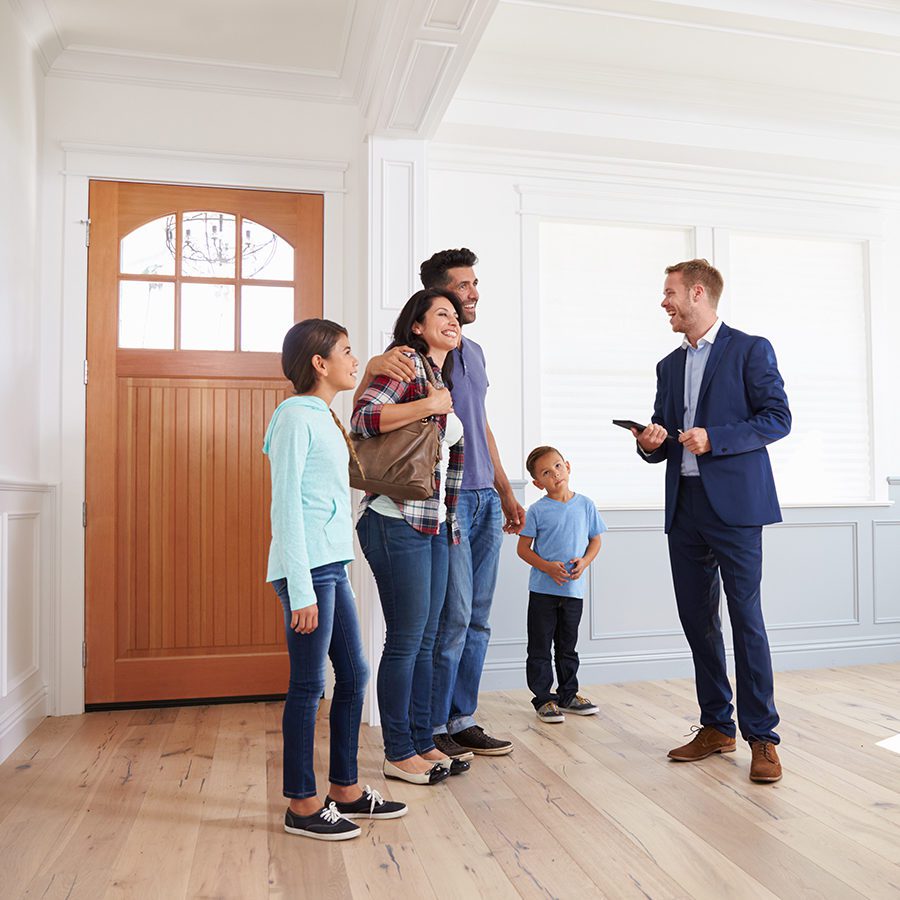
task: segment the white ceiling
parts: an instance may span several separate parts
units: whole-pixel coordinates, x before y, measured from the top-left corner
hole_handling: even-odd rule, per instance
[[[365,6],[352,0],[188,0],[154,0],[148,3],[131,0],[43,0],[63,48],[174,58],[211,60],[233,64],[287,69],[338,77],[342,72],[356,6]]]
[[[666,159],[673,162],[708,160],[719,152],[719,163],[750,167],[750,158],[779,153],[797,157],[782,168],[835,174],[852,161],[858,175],[890,170],[900,178],[900,0],[500,0],[436,136],[447,144],[528,147],[541,152]]]
[[[866,129],[866,139],[900,140],[900,0],[249,0],[8,0],[20,14],[51,76],[113,79],[212,90],[254,92],[358,104],[370,129],[385,134],[431,136],[443,121],[439,136],[460,135],[459,124],[479,126],[485,135],[500,128],[572,134],[587,138],[656,140],[641,131],[641,120],[714,123],[724,127],[753,120],[757,128],[802,128],[813,121],[824,135],[831,129]]]

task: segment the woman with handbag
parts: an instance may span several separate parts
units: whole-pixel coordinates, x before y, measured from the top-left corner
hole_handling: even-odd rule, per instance
[[[387,630],[377,678],[377,693],[385,746],[384,776],[416,783],[433,784],[470,768],[467,760],[452,760],[436,750],[432,736],[431,703],[434,641],[447,587],[449,543],[460,541],[454,512],[463,473],[463,428],[453,411],[450,392],[453,350],[460,340],[462,311],[458,297],[442,290],[426,289],[412,295],[395,322],[392,346],[409,346],[416,373],[412,381],[404,382],[379,375],[359,397],[350,423],[358,449],[369,441],[380,441],[387,447],[392,434],[427,419],[424,429],[436,429],[441,453],[437,460],[434,450],[426,466],[431,476],[421,499],[396,499],[409,496],[408,485],[396,489],[387,484],[383,489],[395,494],[368,492],[363,499],[357,533],[377,584]],[[419,479],[422,457],[399,461],[398,470],[410,472],[410,481]]]
[[[347,579],[346,564],[354,558],[348,474],[349,438],[329,407],[336,393],[354,388],[357,366],[345,328],[328,320],[308,319],[294,325],[284,336],[281,368],[297,393],[276,407],[268,427],[263,448],[269,459],[272,479],[271,521],[272,535],[267,576],[282,603],[290,665],[290,681],[283,714],[283,793],[290,801],[283,824],[286,832],[321,840],[336,841],[357,837],[361,831],[352,818],[394,819],[407,813],[405,804],[387,801],[369,787],[362,793],[357,783],[357,752],[362,705],[368,674],[352,590]],[[318,798],[313,764],[316,711],[325,686],[325,657],[330,655],[336,675],[331,711],[330,790],[323,804]]]

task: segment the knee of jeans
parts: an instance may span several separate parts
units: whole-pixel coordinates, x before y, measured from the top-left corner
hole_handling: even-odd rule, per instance
[[[370,678],[370,670],[368,664],[365,660],[361,659],[355,662],[352,669],[339,675],[335,673],[335,683],[334,692],[336,696],[343,695],[358,697],[364,693]]]
[[[293,678],[289,679],[288,697],[303,700],[317,700],[321,698],[325,690],[325,679],[323,677],[312,679],[297,679]]]

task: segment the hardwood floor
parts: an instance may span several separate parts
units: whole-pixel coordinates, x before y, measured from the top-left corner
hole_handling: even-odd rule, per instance
[[[280,704],[249,704],[101,713],[47,720],[0,768],[0,896],[7,898],[195,897],[260,898],[561,898],[897,898],[900,894],[900,754],[877,744],[900,733],[900,664],[857,668],[780,673],[776,683],[785,778],[774,786],[748,782],[749,748],[693,764],[672,764],[664,757],[696,719],[691,681],[628,683],[585,689],[601,708],[600,715],[548,726],[535,720],[525,692],[483,694],[480,718],[490,731],[513,737],[517,748],[509,757],[476,759],[469,773],[432,788],[383,781],[380,731],[362,728],[359,780],[412,807],[405,819],[362,824],[362,837],[339,845],[288,836],[282,829]],[[320,713],[317,741],[317,773],[326,773],[328,722]]]

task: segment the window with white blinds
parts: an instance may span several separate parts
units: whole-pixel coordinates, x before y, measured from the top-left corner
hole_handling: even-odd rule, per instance
[[[654,406],[656,362],[681,343],[671,331],[661,305],[665,265],[694,256],[693,229],[547,221],[539,224],[541,442],[556,446],[571,463],[573,488],[591,497],[601,507],[662,504],[664,495],[662,469],[637,459],[631,434],[610,424],[615,417],[648,422]]]
[[[681,343],[681,336],[672,333],[661,305],[665,266],[695,256],[694,229],[553,220],[539,225],[540,369],[540,442],[558,446],[573,467],[573,487],[605,507],[663,505],[663,469],[638,460],[630,434],[610,424],[613,417],[649,421],[655,395],[655,363]],[[781,503],[853,502],[873,498],[870,429],[866,247],[859,242],[715,230],[726,285],[719,312],[725,321],[744,332],[766,336],[773,343],[795,421],[790,437],[769,447]]]
[[[869,500],[873,496],[867,314],[867,280],[865,247],[861,242],[755,234],[732,231],[728,234],[729,260],[722,317],[745,332],[764,335],[773,343],[794,419],[791,436],[769,447],[781,503],[806,503]]]

